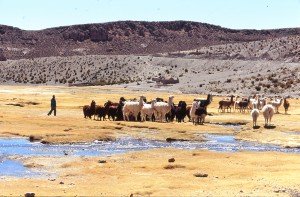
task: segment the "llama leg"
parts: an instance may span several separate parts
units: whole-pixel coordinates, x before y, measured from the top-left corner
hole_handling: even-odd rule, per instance
[[[267,126],[267,118],[265,118],[265,126]]]
[[[126,121],[126,114],[123,110],[123,120]]]
[[[147,116],[143,114],[145,113],[141,112],[141,120],[142,122],[146,120],[145,116]]]

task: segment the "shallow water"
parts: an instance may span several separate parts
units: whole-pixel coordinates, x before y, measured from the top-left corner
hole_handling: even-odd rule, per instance
[[[23,177],[27,177],[43,175],[45,173],[41,172],[35,172],[28,168],[24,167],[22,163],[17,161],[11,160],[4,158],[0,158],[0,176],[6,176]]]
[[[172,143],[167,142],[133,139],[129,137],[120,140],[112,141],[95,141],[90,143],[55,145],[43,144],[38,142],[32,143],[23,138],[0,138],[0,176],[30,176],[39,175],[38,173],[34,172],[29,169],[24,167],[21,162],[14,161],[7,159],[10,156],[17,155],[26,156],[43,155],[66,156],[70,155],[83,156],[100,156],[124,153],[128,152],[145,150],[157,148],[167,148],[192,149],[203,148],[205,149],[223,152],[250,151],[264,152],[269,151],[289,153],[300,153],[300,149],[294,148],[283,148],[278,146],[261,144],[235,140],[234,136],[216,135],[206,134],[202,136],[209,140],[205,142],[180,141],[170,142]]]
[[[238,131],[239,130],[240,130],[242,125],[245,125],[243,124],[218,124],[220,123],[216,124],[215,125],[226,128],[230,128]]]

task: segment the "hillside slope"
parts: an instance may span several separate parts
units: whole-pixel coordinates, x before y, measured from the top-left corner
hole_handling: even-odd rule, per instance
[[[0,26],[0,58],[3,54],[6,59],[22,59],[57,56],[90,55],[118,55],[141,54],[147,55],[158,53],[163,53],[186,50],[191,50],[207,46],[225,44],[254,41],[278,38],[286,36],[300,35],[300,28],[288,29],[266,30],[236,30],[224,28],[218,26],[202,23],[186,21],[159,22],[122,21],[116,22],[94,24],[76,25],[52,28],[36,31],[27,31],[8,26]]]
[[[284,37],[264,40],[248,42],[228,44],[221,45],[217,45],[206,47],[199,48],[194,50],[187,51],[183,51],[172,53],[167,55],[175,55],[186,56],[195,58],[208,59],[229,59],[252,60],[272,60],[288,62],[300,62],[300,36],[288,36]]]
[[[298,63],[287,63],[278,61],[230,60],[202,59],[146,56],[145,56],[93,56],[52,57],[48,58],[38,58],[31,60],[11,60],[4,62],[0,62],[0,84],[13,84],[52,85],[79,85],[88,83],[90,85],[112,85],[134,89],[163,91],[205,94],[210,93],[222,95],[235,94],[242,94],[247,95],[256,93],[272,95],[288,95],[299,97],[300,87],[300,69]],[[179,80],[179,83],[172,85],[162,85],[152,80],[157,77],[172,77]]]

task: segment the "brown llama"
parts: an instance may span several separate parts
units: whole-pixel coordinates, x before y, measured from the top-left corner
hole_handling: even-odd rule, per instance
[[[85,105],[83,106],[83,110],[84,118],[89,117],[91,120],[91,116],[95,115],[96,102],[93,100],[92,99],[91,105]]]
[[[232,95],[230,99],[231,100],[223,100],[219,101],[219,106],[218,111],[221,110],[223,111],[221,112],[225,112],[225,108],[227,109],[227,113],[229,108],[231,113],[231,106],[235,105],[234,104],[234,100],[233,99],[234,95]]]
[[[98,115],[97,120],[102,119],[104,121],[107,114],[108,114],[109,108],[112,104],[112,102],[111,101],[107,101],[104,105],[105,106],[99,105],[101,106],[96,106],[96,115]]]
[[[283,105],[285,110],[285,114],[287,114],[288,109],[290,105],[289,101],[287,100],[287,96],[286,98],[285,96]]]

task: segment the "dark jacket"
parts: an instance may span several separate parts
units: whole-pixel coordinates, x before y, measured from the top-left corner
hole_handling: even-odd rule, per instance
[[[51,107],[55,108],[56,106],[56,102],[55,98],[52,98],[51,101]]]

